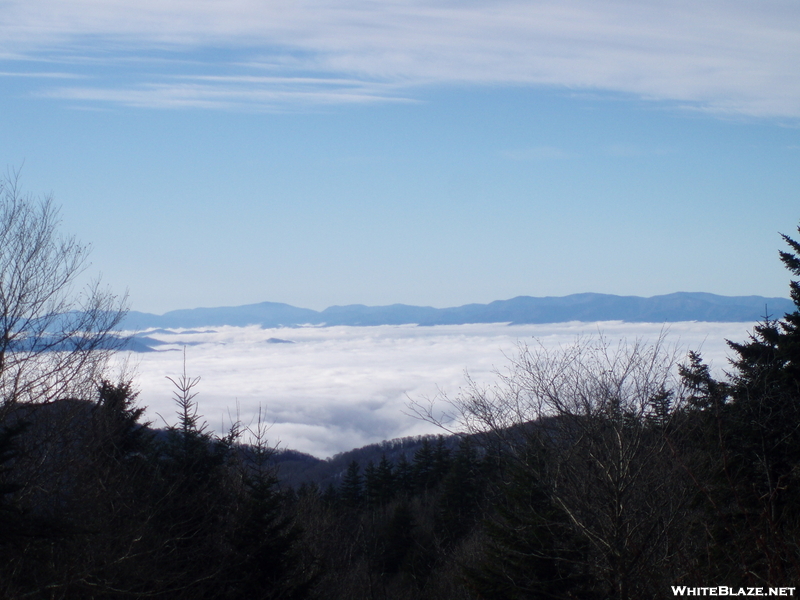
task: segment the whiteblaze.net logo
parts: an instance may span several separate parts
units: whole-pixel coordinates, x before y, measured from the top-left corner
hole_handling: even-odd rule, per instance
[[[707,596],[728,597],[751,596],[794,596],[795,587],[736,587],[722,586],[702,587],[680,586],[672,586],[672,591],[674,596]]]

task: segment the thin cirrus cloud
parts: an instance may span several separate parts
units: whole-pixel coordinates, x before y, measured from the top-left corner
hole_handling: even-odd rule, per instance
[[[187,374],[202,377],[196,391],[200,411],[213,429],[222,432],[237,415],[244,424],[251,424],[261,409],[265,422],[271,425],[270,438],[281,445],[323,457],[386,439],[440,432],[435,426],[410,416],[409,402],[436,398],[442,391],[454,396],[465,383],[465,368],[476,382],[490,384],[497,379],[493,371],[504,369],[520,342],[555,348],[573,343],[577,336],[603,334],[612,344],[623,339],[655,342],[665,327],[659,324],[606,322],[527,325],[486,324],[442,326],[313,327],[286,329],[261,329],[257,327],[223,327],[207,332],[156,332],[148,335],[166,342],[161,351],[135,355],[138,366],[135,381],[141,391],[139,399],[147,408],[146,417],[157,425],[176,422],[170,378],[179,375],[183,368],[183,350],[185,346]],[[670,323],[666,341],[683,349],[700,349],[718,373],[726,366],[726,339],[744,339],[748,330],[748,323]],[[271,337],[295,343],[268,343]]]
[[[32,78],[55,79],[78,79],[80,76],[70,73],[48,72],[0,72],[0,77],[8,77],[15,78],[13,77]]]
[[[278,109],[283,106],[309,104],[365,103],[378,100],[408,102],[402,97],[393,97],[387,93],[387,86],[352,81],[318,80],[303,78],[225,77],[191,77],[181,76],[169,83],[147,83],[132,87],[111,88],[91,87],[66,87],[54,88],[40,92],[40,96],[67,100],[116,103],[132,107],[165,108],[184,108],[231,109],[247,107],[257,110]]]
[[[168,68],[151,63],[106,83],[47,89],[45,94],[74,100],[156,106],[191,105],[225,108],[233,106],[268,107],[304,99],[308,103],[345,103],[413,98],[420,86],[435,84],[553,86],[575,90],[611,91],[728,114],[788,118],[800,116],[800,72],[795,68],[800,54],[800,6],[787,0],[767,0],[758,3],[725,0],[652,2],[637,0],[515,0],[456,2],[449,0],[400,0],[389,2],[358,0],[258,1],[253,0],[156,2],[149,0],[8,0],[0,17],[0,50],[54,62],[78,60],[83,56],[99,56],[111,67],[132,54],[175,59]],[[188,56],[199,63],[202,76],[277,74],[293,76],[286,81],[254,79],[234,85],[223,77],[186,85],[180,62]]]

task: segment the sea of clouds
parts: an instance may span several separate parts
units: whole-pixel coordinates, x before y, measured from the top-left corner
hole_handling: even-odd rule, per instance
[[[718,375],[726,366],[729,353],[725,340],[744,341],[753,323],[684,323],[660,324],[606,322],[533,325],[480,324],[425,327],[413,326],[262,328],[256,327],[219,327],[214,329],[141,332],[166,343],[155,352],[118,356],[133,372],[147,419],[159,427],[177,422],[171,379],[182,375],[185,361],[186,375],[201,378],[194,390],[200,413],[213,431],[224,432],[235,418],[251,426],[260,414],[270,426],[269,436],[271,443],[323,457],[386,439],[438,432],[435,426],[411,415],[410,401],[426,402],[444,392],[454,397],[465,384],[465,371],[477,382],[491,384],[518,351],[520,343],[554,348],[574,343],[577,337],[603,335],[611,344],[623,340],[655,341],[666,331],[666,345],[677,346],[683,356],[690,350],[699,350]],[[276,339],[293,343],[275,343]]]

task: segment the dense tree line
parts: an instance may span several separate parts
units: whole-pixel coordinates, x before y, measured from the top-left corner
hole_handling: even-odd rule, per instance
[[[22,199],[6,182],[0,245],[0,598],[19,598],[420,599],[599,599],[670,598],[672,585],[753,587],[792,586],[800,576],[800,282],[790,283],[796,310],[780,319],[765,317],[745,342],[729,342],[733,355],[728,374],[718,380],[696,352],[684,360],[661,339],[652,344],[585,339],[558,350],[524,346],[494,386],[467,385],[462,394],[417,411],[434,422],[444,402],[452,433],[358,451],[328,463],[333,476],[291,485],[281,483],[264,427],[235,424],[224,437],[208,431],[195,402],[197,379],[183,374],[174,379],[177,425],[157,431],[144,421],[132,381],[103,378],[103,359],[114,346],[113,327],[123,311],[113,298],[91,287],[85,303],[62,318],[53,313],[73,307],[64,296],[84,253],[72,240],[56,240],[51,206]],[[783,236],[790,249],[779,256],[794,277],[800,278],[800,243]],[[35,232],[35,249],[24,243]]]
[[[68,400],[7,411],[3,422],[0,458],[2,462],[0,562],[0,596],[7,598],[37,597],[48,598],[290,598],[301,597],[314,580],[313,566],[304,564],[295,543],[300,533],[284,506],[274,476],[257,447],[245,456],[230,437],[219,438],[186,420],[166,431],[154,432],[140,423],[141,409],[134,406],[135,395],[128,384],[101,383],[95,401]]]

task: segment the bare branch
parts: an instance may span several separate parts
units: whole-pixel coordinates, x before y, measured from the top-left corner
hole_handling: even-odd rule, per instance
[[[18,173],[11,171],[0,183],[0,405],[21,402],[47,402],[66,397],[90,397],[103,374],[110,354],[125,342],[115,333],[126,312],[125,298],[118,298],[96,281],[77,293],[74,288],[77,277],[86,269],[89,247],[80,243],[73,237],[61,235],[58,230],[60,223],[59,213],[51,198],[38,199],[20,194]]]

